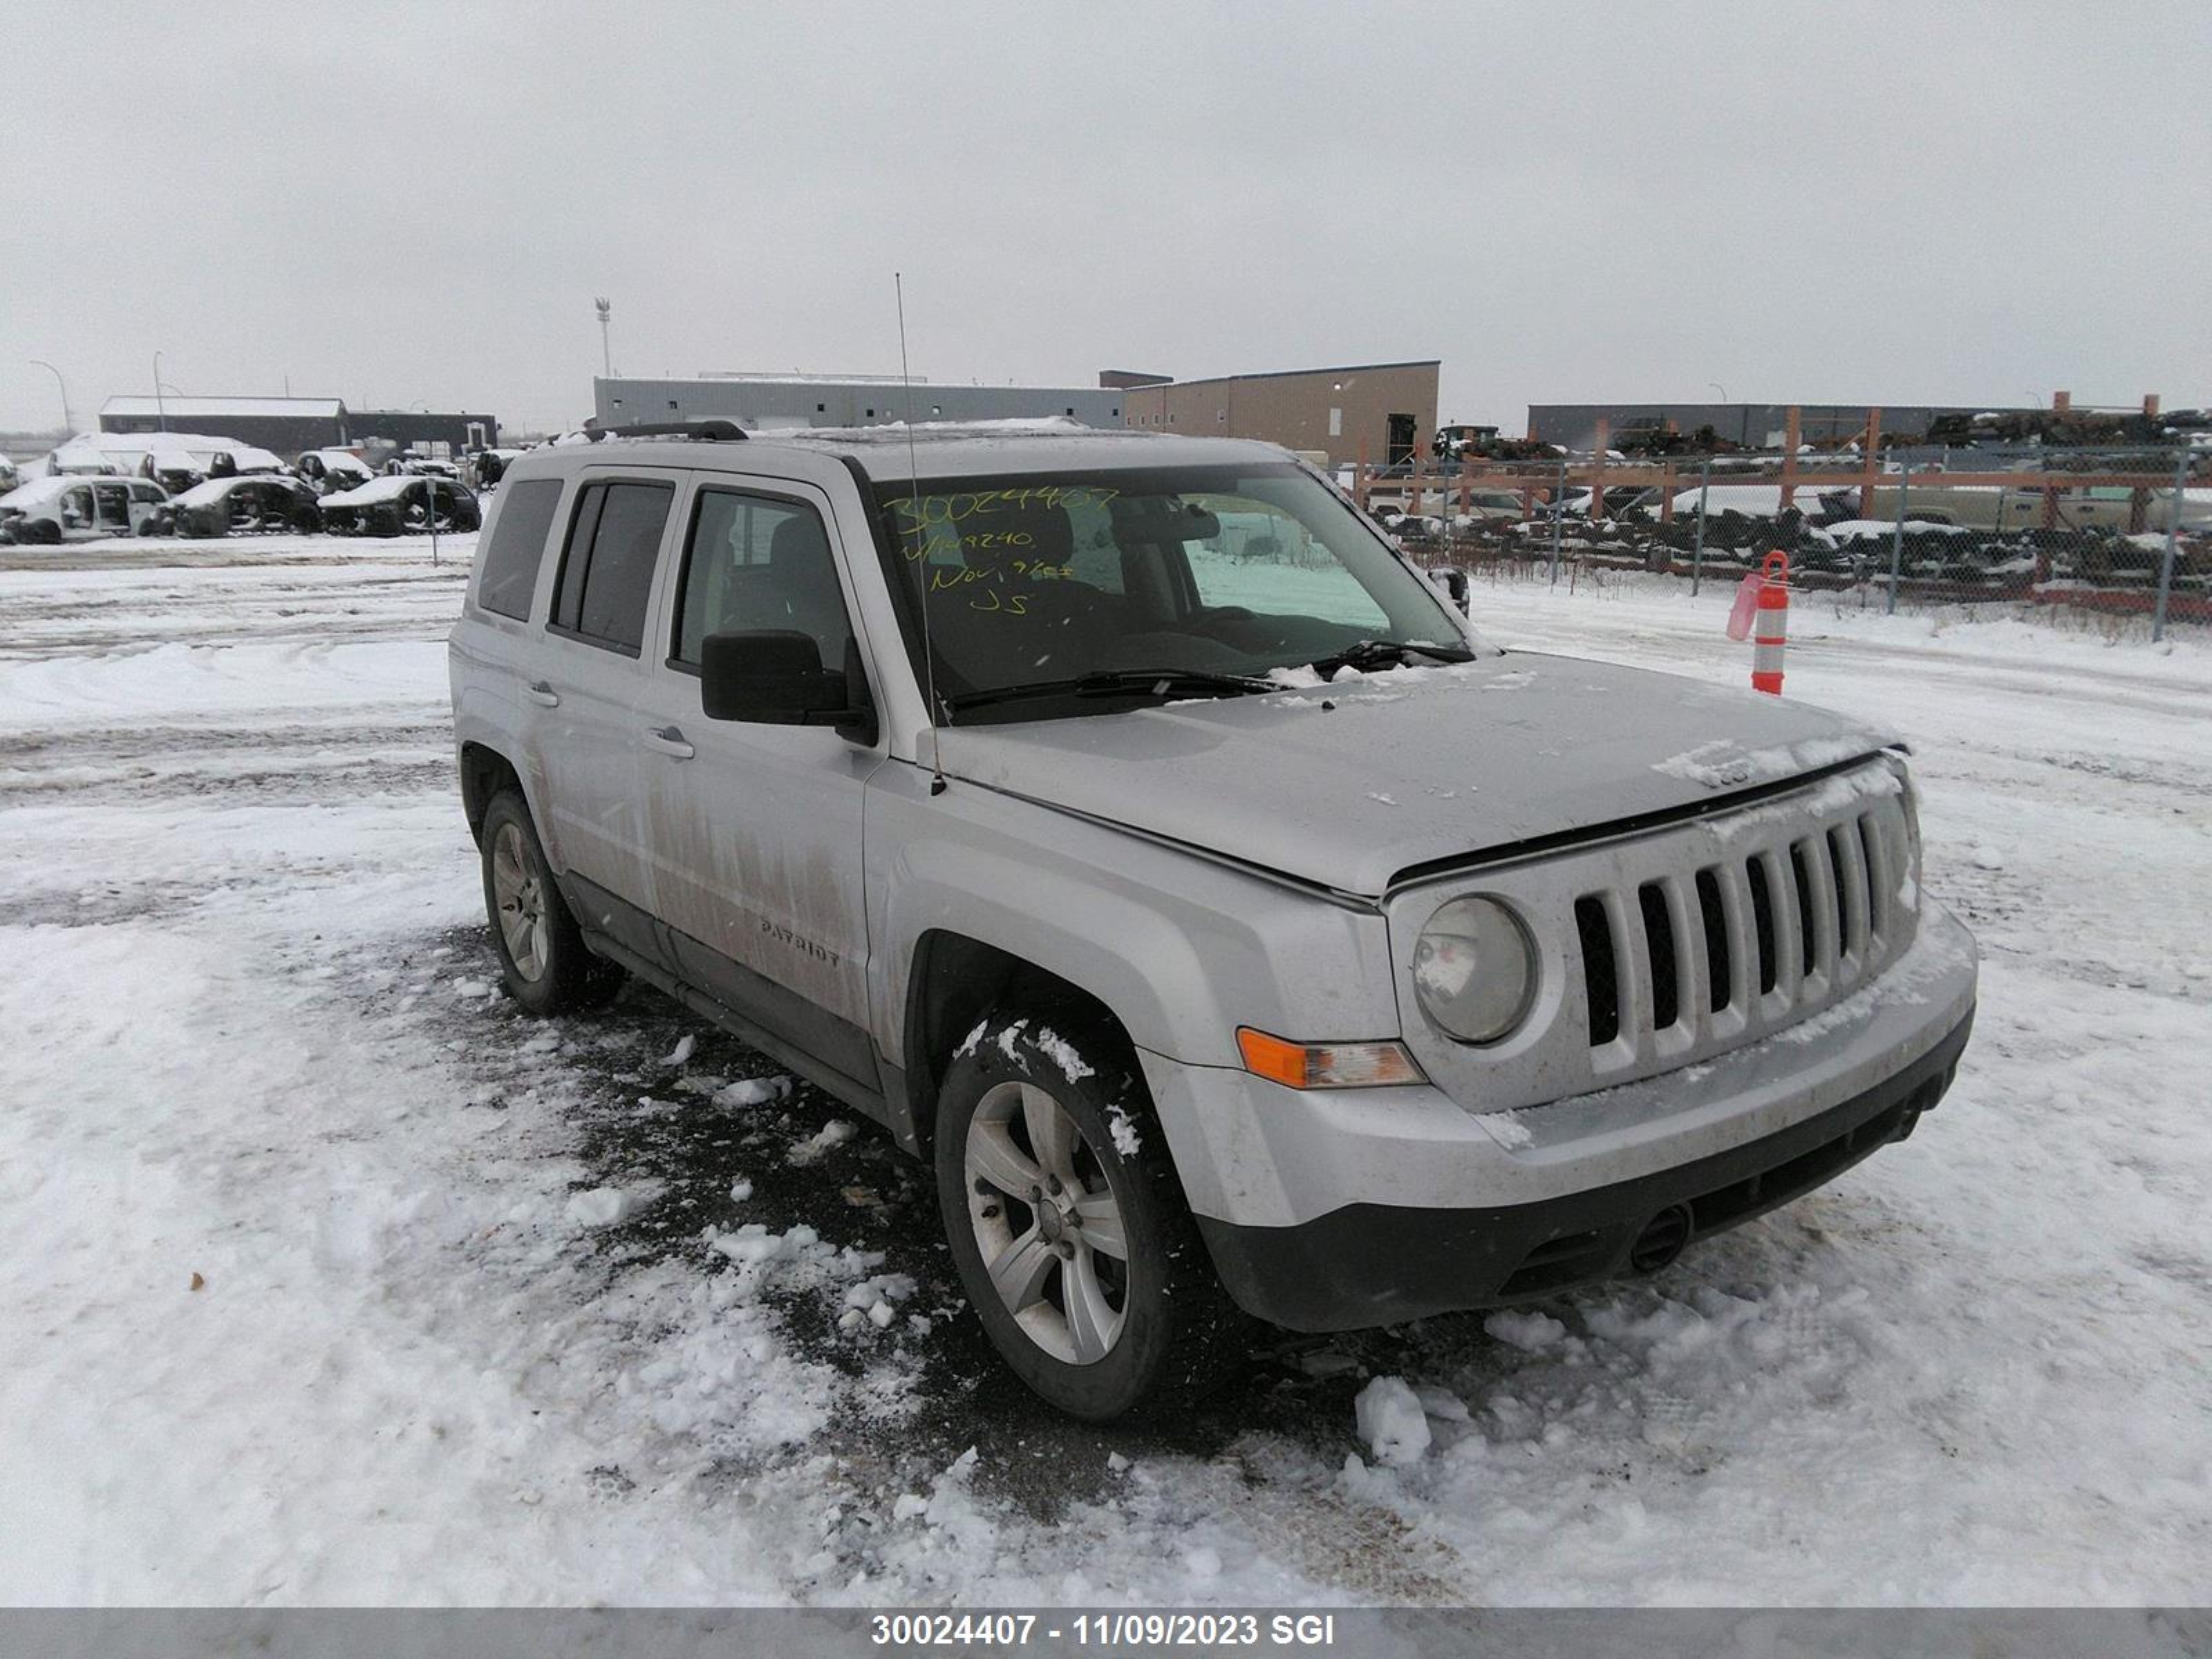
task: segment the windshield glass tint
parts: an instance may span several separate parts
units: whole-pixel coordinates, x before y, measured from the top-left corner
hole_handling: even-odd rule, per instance
[[[1264,674],[1271,668],[1300,666],[1366,639],[1461,646],[1465,639],[1433,589],[1379,542],[1334,491],[1295,466],[973,479],[878,487],[901,578],[916,603],[927,599],[939,695],[945,697],[1119,671]]]

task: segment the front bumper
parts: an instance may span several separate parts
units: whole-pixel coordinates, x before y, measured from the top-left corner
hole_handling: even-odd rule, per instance
[[[1242,1308],[1270,1322],[1296,1331],[1322,1332],[1395,1324],[1438,1313],[1502,1305],[1664,1266],[1691,1243],[1752,1218],[1820,1186],[1893,1139],[1903,1139],[1948,1090],[1972,1024],[1971,1012],[1934,1051],[1863,1095],[1778,1133],[1723,1153],[1646,1176],[1536,1203],[1494,1208],[1420,1209],[1360,1203],[1292,1228],[1249,1228],[1200,1217],[1199,1224],[1225,1288]]]
[[[1648,1227],[1664,1215],[1675,1244],[1735,1224],[1814,1188],[1912,1127],[1947,1090],[1972,1026],[1977,975],[1972,938],[1950,917],[1929,906],[1913,945],[1875,982],[1798,1025],[1710,1061],[1626,1085],[1512,1113],[1472,1113],[1431,1087],[1300,1093],[1220,1068],[1188,1067],[1146,1053],[1146,1076],[1187,1194],[1226,1289],[1249,1313],[1293,1330],[1348,1330],[1540,1296],[1620,1273]]]

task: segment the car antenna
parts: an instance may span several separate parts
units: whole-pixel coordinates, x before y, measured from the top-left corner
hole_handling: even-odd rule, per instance
[[[929,626],[928,572],[919,570],[921,619],[924,648],[925,694],[928,708],[932,747],[931,795],[941,794],[948,787],[941,761],[941,708],[934,685],[934,654]],[[909,468],[909,502],[918,554],[927,551],[920,501],[911,390],[903,308],[902,273],[895,271],[894,279],[900,340],[902,380]]]

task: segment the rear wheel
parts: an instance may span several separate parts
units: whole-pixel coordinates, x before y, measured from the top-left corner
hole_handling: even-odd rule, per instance
[[[483,873],[487,909],[507,990],[529,1012],[544,1015],[603,1004],[618,991],[623,977],[622,969],[592,954],[550,872],[523,800],[510,788],[495,795],[486,810],[481,830]]]
[[[948,1069],[934,1127],[939,1200],[952,1255],[977,1317],[1011,1370],[1048,1402],[1075,1417],[1102,1421],[1146,1407],[1183,1405],[1213,1390],[1231,1376],[1243,1355],[1249,1324],[1223,1293],[1181,1194],[1127,1042],[1083,1021],[1000,1015],[987,1020]]]

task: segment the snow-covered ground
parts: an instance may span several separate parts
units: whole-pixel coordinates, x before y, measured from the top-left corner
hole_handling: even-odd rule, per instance
[[[605,1014],[536,1025],[498,996],[447,753],[442,647],[467,538],[449,538],[437,569],[424,543],[145,544],[9,556],[0,580],[0,1601],[170,1603],[611,1601],[2203,1602],[2212,1556],[2212,1127],[2205,1079],[2212,1020],[2212,642],[2188,637],[2166,652],[2008,621],[1949,625],[1800,605],[1788,690],[1892,723],[1920,753],[1929,889],[1977,927],[1986,956],[1980,1022],[1955,1091],[1917,1133],[1811,1198],[1700,1249],[1653,1281],[1264,1357],[1239,1390],[1185,1421],[1099,1431],[1054,1419],[1003,1376],[958,1310],[926,1184],[878,1134],[651,994],[632,989]],[[1726,592],[1698,601],[1629,583],[1578,592],[1477,585],[1478,616],[1498,639],[1741,682],[1747,653],[1721,639]]]

